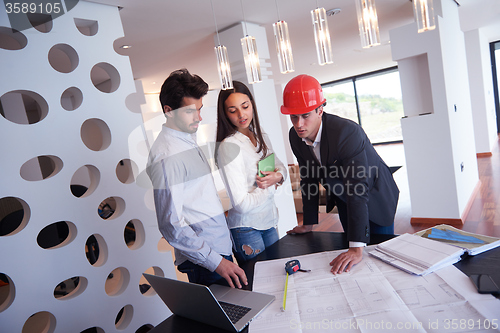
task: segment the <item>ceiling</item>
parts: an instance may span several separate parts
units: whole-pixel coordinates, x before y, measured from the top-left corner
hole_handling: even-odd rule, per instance
[[[315,76],[322,83],[397,65],[391,58],[388,30],[414,22],[412,4],[409,0],[375,0],[376,4],[382,45],[362,50],[358,32],[355,1],[348,0],[212,0],[218,29],[221,30],[243,20],[265,26],[271,57],[270,61],[274,69],[279,68],[275,51],[272,24],[279,19],[287,21],[289,28],[296,71],[294,73],[282,74],[277,70],[273,71],[273,78],[277,84],[285,84],[296,75],[304,73]],[[200,75],[209,85],[211,89],[220,89],[214,50],[215,23],[210,0],[93,0],[96,2],[121,7],[120,13],[124,30],[124,37],[115,41],[114,45],[116,52],[130,57],[134,78],[142,81],[145,93],[156,93],[167,76],[174,70],[185,67],[191,72]],[[341,12],[327,19],[330,30],[334,63],[320,67],[317,63],[310,12],[318,6],[327,9],[340,8]],[[492,22],[500,22],[500,0],[457,0],[460,4],[459,11],[463,31],[486,26]],[[487,37],[500,39],[500,28],[487,33],[498,36]],[[131,45],[130,49],[122,49],[121,45]]]

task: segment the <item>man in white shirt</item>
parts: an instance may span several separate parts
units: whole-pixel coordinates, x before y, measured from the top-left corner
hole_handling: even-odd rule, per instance
[[[208,85],[199,76],[190,74],[185,68],[171,73],[162,86],[160,100],[167,121],[151,148],[146,171],[154,186],[154,197],[159,229],[165,239],[174,247],[176,260],[179,271],[187,273],[190,282],[207,285],[224,278],[229,286],[241,288],[248,281],[244,272],[237,264],[232,262],[232,244],[223,209],[206,158],[196,142],[196,132],[201,119],[202,97],[208,92]]]

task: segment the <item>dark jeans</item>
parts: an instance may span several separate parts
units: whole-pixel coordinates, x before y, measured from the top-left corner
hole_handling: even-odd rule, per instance
[[[177,269],[181,272],[187,274],[189,282],[194,283],[200,284],[208,286],[215,283],[229,286],[228,285],[227,281],[214,271],[212,272],[205,268],[201,266],[195,264],[188,260],[178,266]],[[232,256],[224,256],[222,257],[232,262],[233,262]]]
[[[249,260],[265,250],[269,246],[279,240],[279,235],[275,227],[265,230],[258,230],[248,227],[231,228],[230,230],[233,238],[234,248],[233,252],[237,261],[241,264],[245,261]]]

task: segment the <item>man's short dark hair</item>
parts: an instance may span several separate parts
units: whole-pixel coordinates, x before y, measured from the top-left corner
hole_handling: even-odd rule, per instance
[[[186,68],[172,72],[162,85],[159,98],[163,111],[166,104],[174,110],[179,108],[184,97],[189,97],[199,99],[208,93],[208,85],[202,78],[197,75],[192,75]]]

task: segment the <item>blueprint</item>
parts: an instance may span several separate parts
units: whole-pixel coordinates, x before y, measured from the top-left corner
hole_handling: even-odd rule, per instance
[[[253,290],[274,295],[277,299],[250,324],[249,332],[331,332],[335,331],[350,332],[491,332],[500,330],[500,301],[492,296],[478,294],[467,276],[453,266],[446,267],[436,272],[423,276],[411,275],[368,255],[373,248],[368,246],[361,262],[352,268],[350,272],[334,275],[330,271],[329,262],[343,251],[333,251],[288,258],[258,262],[255,266]],[[284,264],[291,259],[299,259],[301,268],[311,270],[310,272],[297,272],[289,276],[285,311],[281,311],[286,276]]]

